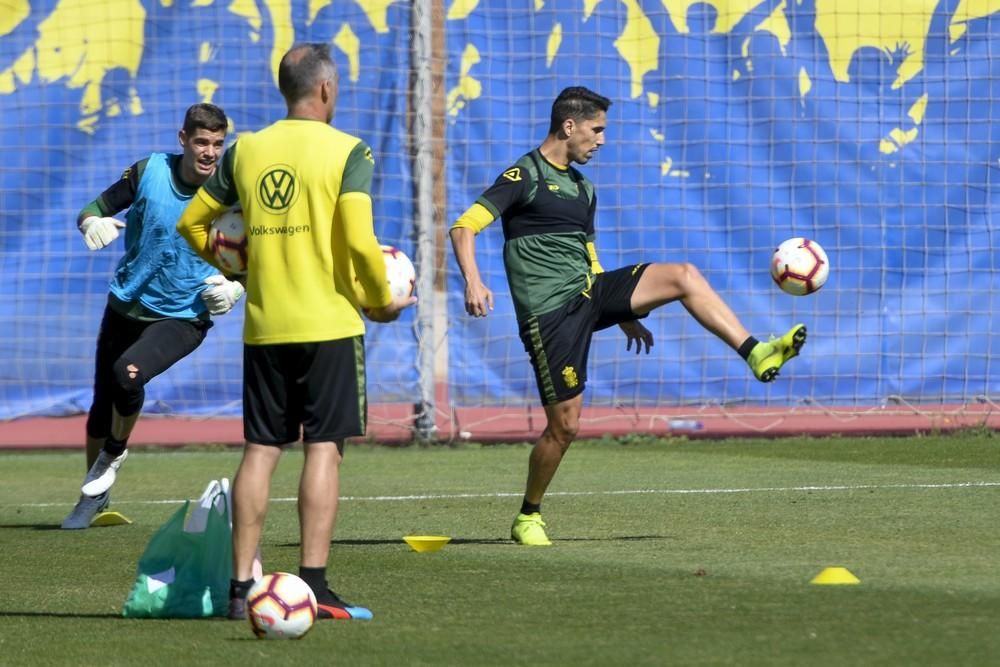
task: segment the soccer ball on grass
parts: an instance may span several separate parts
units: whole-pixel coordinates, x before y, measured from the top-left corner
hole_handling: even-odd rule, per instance
[[[293,574],[282,572],[276,572],[265,575],[250,588],[247,595],[247,616],[254,634],[260,639],[298,639],[305,635],[314,624],[317,613],[317,602],[313,591],[305,581]]]
[[[782,242],[775,250],[771,260],[770,271],[774,282],[786,293],[797,296],[807,295],[817,291],[823,286],[829,275],[829,261],[823,248],[815,241],[800,237],[795,237]]]

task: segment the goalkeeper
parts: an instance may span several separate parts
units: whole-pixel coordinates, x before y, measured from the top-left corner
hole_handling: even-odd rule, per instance
[[[177,219],[200,185],[212,175],[222,151],[229,121],[221,108],[211,104],[195,104],[187,110],[178,138],[182,151],[178,154],[154,153],[129,167],[120,178],[80,212],[77,224],[88,248],[93,251],[110,246],[124,230],[125,251],[113,275],[97,342],[93,398],[86,425],[87,472],[78,503],[62,524],[63,529],[85,529],[109,504],[111,487],[128,452],[127,443],[143,405],[145,384],[199,347],[212,323],[209,315],[229,312],[244,290],[240,284],[226,279],[199,257],[175,231]],[[111,216],[128,208],[124,222]]]
[[[511,529],[512,540],[524,545],[550,545],[541,516],[541,499],[578,430],[587,373],[586,369],[592,333],[617,324],[626,336],[626,350],[649,351],[653,344],[652,334],[638,320],[659,306],[678,300],[699,323],[738,352],[761,382],[772,382],[785,362],[797,355],[806,338],[806,328],[798,324],[782,337],[769,342],[759,342],[746,329],[694,266],[686,263],[642,263],[604,273],[594,248],[596,199],[593,184],[571,164],[586,164],[605,142],[608,99],[580,86],[564,89],[553,103],[548,137],[540,145],[503,172],[449,230],[456,258],[465,280],[465,309],[473,317],[485,317],[493,307],[493,293],[482,281],[475,259],[475,236],[499,216],[503,222],[505,268],[519,326],[520,336],[532,363],[548,423],[530,454],[525,496]]]

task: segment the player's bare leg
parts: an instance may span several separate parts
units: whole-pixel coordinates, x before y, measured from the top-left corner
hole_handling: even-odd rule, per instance
[[[345,601],[330,589],[326,576],[326,569],[339,501],[339,470],[342,459],[340,451],[344,443],[328,441],[304,444],[305,457],[299,489],[298,506],[302,549],[299,575],[312,589],[317,598],[318,618],[345,620],[370,620],[373,616],[371,610]]]
[[[305,459],[299,485],[298,504],[302,549],[300,565],[304,567],[326,567],[337,513],[339,494],[339,469],[342,458],[335,442],[317,442],[304,444]]]
[[[649,265],[642,275],[632,295],[630,306],[634,312],[641,315],[672,301],[680,301],[685,308],[702,326],[725,342],[745,359],[756,377],[765,383],[774,380],[783,364],[798,354],[806,339],[806,327],[800,324],[794,325],[784,336],[765,342],[756,341],[743,326],[736,315],[714,290],[696,267],[688,263],[658,263]]]
[[[515,519],[511,531],[512,539],[522,544],[533,546],[545,546],[551,544],[544,530],[545,523],[541,520],[540,507],[542,499],[560,464],[562,459],[578,432],[583,395],[579,393],[576,397],[544,407],[548,424],[533,448],[529,458],[528,475],[522,510]]]
[[[232,484],[233,532],[233,578],[241,581],[252,580],[254,559],[266,515],[270,492],[271,478],[279,460],[282,451],[280,447],[251,443],[247,443],[244,454]]]
[[[730,308],[713,289],[695,266],[688,263],[653,263],[645,269],[632,295],[631,304],[634,313],[641,315],[670,302],[679,301],[700,325],[721,339],[736,350],[750,335]]]

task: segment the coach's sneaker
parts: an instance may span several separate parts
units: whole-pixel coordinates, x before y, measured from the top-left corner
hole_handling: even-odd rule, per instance
[[[81,489],[84,496],[97,497],[109,490],[115,482],[118,470],[129,454],[127,449],[115,458],[102,449],[88,473]]]
[[[332,590],[327,589],[324,594],[317,595],[317,619],[351,620],[371,620],[373,616],[372,612],[367,608],[354,605],[343,600]]]
[[[110,501],[110,492],[107,491],[95,497],[90,497],[82,494],[72,512],[62,521],[61,529],[77,530],[88,528],[96,515],[107,507]]]
[[[511,538],[516,542],[523,545],[534,546],[548,546],[552,544],[547,536],[544,528],[545,524],[542,520],[540,513],[527,514],[519,513],[512,524],[511,531]]]
[[[227,618],[231,620],[245,620],[247,617],[247,612],[246,608],[247,602],[246,597],[230,597],[228,604]]]
[[[757,379],[763,382],[771,382],[778,376],[780,368],[791,359],[798,355],[807,338],[807,330],[804,324],[796,324],[786,334],[779,338],[772,338],[768,343],[760,343],[752,350],[747,361]]]

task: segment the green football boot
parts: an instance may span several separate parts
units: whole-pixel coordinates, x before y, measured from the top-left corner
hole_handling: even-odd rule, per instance
[[[798,355],[807,338],[807,330],[804,324],[796,324],[788,332],[779,338],[772,338],[768,343],[759,343],[751,352],[747,361],[757,379],[763,382],[771,382],[778,376],[780,368],[791,359]]]
[[[548,546],[552,544],[547,536],[544,529],[545,524],[542,520],[540,513],[526,514],[518,514],[513,523],[511,529],[511,538],[516,542],[523,545],[532,546]]]

